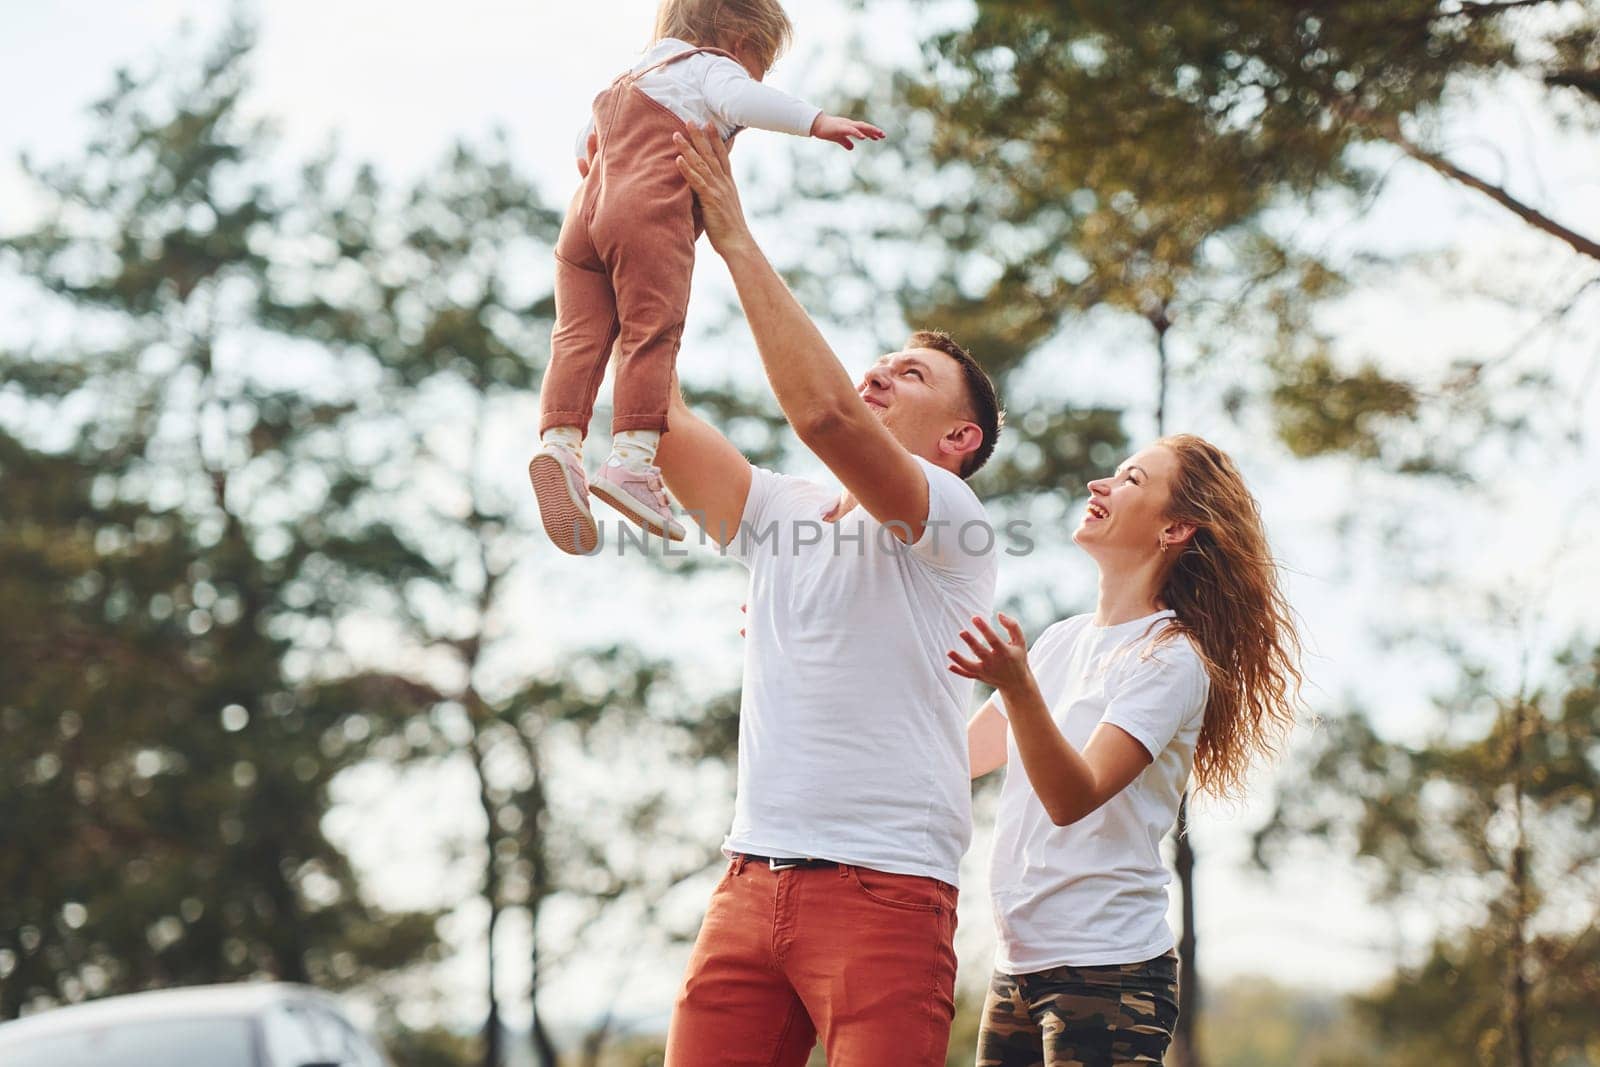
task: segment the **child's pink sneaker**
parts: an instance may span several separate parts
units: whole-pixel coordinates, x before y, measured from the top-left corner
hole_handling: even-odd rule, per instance
[[[545,531],[555,545],[567,553],[588,555],[596,551],[599,539],[598,529],[588,503],[588,485],[581,463],[576,455],[567,448],[546,444],[537,451],[529,465],[529,474],[538,502]]]
[[[686,530],[674,517],[662,483],[659,468],[652,466],[639,470],[632,469],[613,456],[601,467],[590,488],[592,494],[615,508],[632,521],[658,535],[677,542],[686,539]]]

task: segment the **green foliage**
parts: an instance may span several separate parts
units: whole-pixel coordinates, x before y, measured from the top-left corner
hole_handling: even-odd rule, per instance
[[[1222,359],[1241,369],[1250,355],[1296,362],[1303,354],[1310,305],[1339,291],[1343,280],[1329,265],[1289,248],[1266,222],[1290,195],[1309,193],[1318,165],[1251,122],[1208,119],[1194,89],[1181,92],[1164,82],[1171,68],[1220,46],[1210,19],[1169,4],[1149,13],[1093,4],[978,3],[974,21],[926,42],[923,66],[900,74],[882,108],[908,117],[892,144],[899,151],[866,170],[868,190],[892,205],[912,189],[915,210],[885,208],[880,230],[908,235],[924,268],[899,291],[909,320],[949,324],[1004,378],[1065,384],[1071,365],[1057,350],[1039,351],[1091,311],[1108,311],[1148,325],[1158,407],[1169,373],[1189,374],[1196,368],[1169,355],[1169,338],[1213,364]],[[1082,465],[1065,465],[1042,471],[1045,484],[1082,484]],[[1070,391],[1026,399],[1051,414],[1064,407]],[[1230,332],[1258,337],[1250,346],[1218,342]],[[1359,175],[1341,172],[1341,180],[1358,187]]]
[[[0,1018],[40,1001],[268,975],[395,996],[389,980],[439,957],[435,912],[391,914],[373,905],[349,861],[322,832],[340,774],[369,762],[421,770],[466,762],[480,783],[482,894],[494,915],[525,908],[534,926],[535,992],[594,929],[624,913],[660,942],[693,933],[652,921],[660,897],[716,859],[677,772],[726,760],[737,737],[734,699],[689,691],[665,666],[622,647],[573,654],[542,676],[518,666],[526,636],[503,621],[527,613],[526,585],[512,582],[532,555],[525,482],[489,440],[525,411],[545,358],[554,301],[530,264],[547,262],[560,221],[497,147],[458,151],[407,191],[329,155],[289,179],[266,128],[241,118],[251,35],[235,27],[194,75],[125,76],[98,109],[99,129],[84,159],[35,174],[49,208],[39,224],[0,243],[10,264],[70,313],[69,341],[0,357],[16,425],[0,426],[0,590],[8,598],[0,639]],[[458,1062],[464,1044],[445,1034],[400,1035],[416,1063]],[[376,664],[344,640],[350,631],[380,635],[403,654]],[[566,906],[563,938],[548,935],[540,915],[558,897]],[[625,764],[640,770],[598,798],[592,785]]]
[[[476,1038],[440,1028],[418,1031],[410,1030],[392,1021],[381,1029],[386,1049],[398,1067],[468,1067],[481,1062]]]
[[[1594,889],[1600,878],[1600,649],[1572,651],[1560,657],[1550,687],[1506,698],[1490,692],[1480,671],[1465,671],[1462,690],[1440,706],[1444,725],[1439,735],[1413,746],[1381,738],[1363,714],[1331,719],[1301,756],[1302,764],[1287,775],[1273,818],[1257,837],[1257,856],[1265,863],[1298,840],[1321,841],[1367,858],[1383,900],[1445,896],[1464,903],[1473,917],[1463,928],[1443,930],[1424,961],[1404,968],[1392,983],[1360,1000],[1360,1010],[1397,1063],[1471,1062],[1484,1064],[1514,1062],[1510,983],[1517,972],[1525,977],[1535,1063],[1587,1062],[1593,1054],[1593,1006],[1600,987],[1600,955]]]
[[[529,539],[489,430],[517,417],[541,371],[553,302],[524,267],[547,259],[559,219],[497,147],[460,151],[404,192],[330,155],[284,185],[268,129],[243,117],[249,33],[235,29],[191,75],[119,81],[83,159],[33,173],[51,209],[37,227],[0,243],[8,262],[73,311],[71,342],[0,355],[0,389],[19,416],[0,430],[0,841],[0,1019],[33,1001],[265,974],[371,987],[438,954],[432,913],[384,913],[321,830],[331,782],[361,763],[470,763],[481,789],[483,894],[494,914],[524,908],[534,921],[535,988],[612,915],[654,930],[662,896],[712,857],[670,772],[732,751],[737,719],[731,696],[705,700],[661,664],[625,649],[596,649],[532,677],[506,625]],[[1147,325],[1159,377],[1228,371],[1242,404],[1265,400],[1292,455],[1346,454],[1419,470],[1433,461],[1389,444],[1425,415],[1426,389],[1334,358],[1311,314],[1350,282],[1337,267],[1296,246],[1281,220],[1371,184],[1351,146],[1385,141],[1434,166],[1400,127],[1436,114],[1459,81],[1524,71],[1583,107],[1597,101],[1596,4],[1566,2],[1179,5],[981,0],[972,23],[929,41],[925,67],[891,88],[900,156],[874,151],[859,190],[874,250],[825,234],[795,277],[813,307],[864,278],[873,301],[887,287],[905,322],[948,328],[975,349],[1009,394],[1009,430],[978,490],[1014,510],[1107,469],[1128,446],[1118,410],[1074,404],[1062,330],[1097,312]],[[1506,889],[1507,745],[1521,738],[1520,787],[1533,826],[1539,927],[1525,943],[1542,1056],[1578,1058],[1596,989],[1594,936],[1568,921],[1569,887],[1595,875],[1595,661],[1572,659],[1562,691],[1484,710],[1481,693],[1453,702],[1460,731],[1414,749],[1383,740],[1363,719],[1336,720],[1261,842],[1264,854],[1294,834],[1345,843],[1380,866],[1386,894],[1475,885],[1484,921],[1440,940],[1430,958],[1364,1003],[1361,1020],[1412,1062],[1505,1058]],[[789,444],[767,398],[689,383],[691,395],[759,462],[774,462]],[[338,635],[380,620],[406,669],[377,669],[348,653]],[[1236,1057],[1360,1060],[1259,1027]],[[405,1039],[408,1062],[463,1063],[479,1044],[436,1032]],[[540,925],[541,910],[559,899],[582,925],[559,941]],[[1230,1048],[1226,998],[1206,1039],[1223,1064]],[[574,785],[599,771],[617,787],[601,798]]]
[[[1328,5],[1261,2],[1115,4],[1088,0],[974,0],[968,18],[923,40],[922,62],[896,73],[893,86],[849,107],[893,118],[893,137],[862,160],[854,187],[813,181],[823,195],[871,198],[866,235],[829,234],[809,256],[816,301],[844,290],[839,277],[881,277],[885,260],[909,263],[892,288],[909,321],[948,324],[1005,380],[1028,391],[1011,399],[1012,454],[1003,446],[984,491],[1019,501],[1038,488],[1079,484],[1059,474],[1097,453],[1080,435],[1070,387],[1074,330],[1108,321],[1148,326],[1149,346],[1126,376],[1150,381],[1159,426],[1169,381],[1215,385],[1230,416],[1266,413],[1291,457],[1346,456],[1398,472],[1466,477],[1466,454],[1482,437],[1513,438],[1524,415],[1499,413],[1482,363],[1459,364],[1443,382],[1428,382],[1409,351],[1356,360],[1337,352],[1323,313],[1381,264],[1358,257],[1325,258],[1326,238],[1304,237],[1328,215],[1359,211],[1395,150],[1477,191],[1585,255],[1597,254],[1589,241],[1450,162],[1426,140],[1463,90],[1523,76],[1545,81],[1553,115],[1582,93],[1592,118],[1600,4],[1549,1],[1451,4],[1413,0]],[[1397,882],[1416,852],[1441,856],[1468,846],[1429,837],[1421,799],[1415,764],[1428,753],[1395,752],[1360,718],[1331,725],[1317,751],[1347,774],[1368,775],[1383,798],[1341,796],[1330,768],[1281,837],[1336,832],[1339,845],[1377,856]],[[1031,421],[1062,451],[1051,463],[1032,462],[1039,440],[1018,441]],[[1371,821],[1381,817],[1409,832],[1382,834]],[[897,258],[863,246],[898,241]],[[1515,381],[1519,396],[1536,393],[1536,379]],[[1529,774],[1538,774],[1543,753],[1529,752]],[[1116,428],[1115,411],[1096,428]]]
[[[154,88],[127,78],[99,108],[102,128],[83,162],[38,175],[53,205],[44,222],[3,242],[23,273],[95,322],[113,344],[7,356],[6,390],[24,403],[28,422],[68,436],[68,447],[46,453],[7,435],[2,472],[8,503],[0,529],[8,553],[7,686],[0,709],[6,850],[0,856],[6,971],[0,1016],[12,1016],[33,997],[68,999],[134,988],[268,974],[338,986],[424,958],[436,947],[431,914],[387,914],[367,901],[348,863],[321,831],[328,782],[371,752],[421,695],[395,678],[314,669],[295,648],[350,588],[421,565],[384,524],[366,520],[356,498],[272,492],[273,484],[337,485],[351,474],[337,444],[354,405],[273,389],[243,373],[235,357],[250,343],[239,305],[264,288],[277,206],[253,178],[264,169],[265,133],[237,115],[247,35],[235,31],[165,112]]]
[[[429,561],[429,567],[383,589],[388,619],[404,645],[430,651],[454,679],[415,725],[440,742],[440,753],[468,760],[477,778],[483,826],[483,895],[495,926],[506,909],[524,909],[534,928],[535,1043],[546,1057],[552,1050],[537,1009],[538,992],[581,943],[584,930],[630,908],[647,928],[660,896],[718,859],[712,840],[684,827],[675,771],[696,762],[729,760],[736,743],[736,708],[730,697],[696,701],[667,667],[620,647],[573,656],[557,675],[529,678],[502,665],[528,637],[496,620],[528,615],[527,588],[513,582],[542,544],[528,527],[526,481],[501,477],[508,464],[490,451],[489,434],[519,421],[546,358],[554,304],[549,290],[527,285],[528,264],[548,261],[561,221],[507,162],[502,145],[476,151],[462,148],[403,195],[385,194],[369,170],[342,177],[332,160],[311,167],[285,229],[303,252],[292,275],[260,304],[261,319],[370,361],[378,382],[370,394],[398,428],[386,440],[385,469],[404,470],[413,489],[383,502],[401,540]],[[623,763],[653,768],[624,789],[596,805],[593,785]],[[550,935],[542,918],[551,902],[581,916],[580,934]],[[485,1033],[498,1034],[497,1006],[492,1006]],[[666,941],[691,932],[656,929]],[[713,392],[732,411],[740,403]]]
[[[1291,453],[1302,458],[1341,452],[1368,459],[1377,457],[1381,435],[1377,427],[1382,421],[1415,417],[1420,402],[1414,386],[1388,377],[1369,363],[1350,373],[1343,373],[1325,353],[1285,366],[1272,390],[1271,399],[1278,418],[1279,433]]]
[[[944,324],[969,343],[1001,378],[1048,359],[1058,381],[1070,367],[1056,352],[1034,354],[1090,311],[1107,310],[1150,324],[1161,377],[1228,374],[1243,383],[1269,371],[1264,387],[1234,390],[1231,409],[1262,401],[1292,455],[1346,454],[1415,473],[1450,469],[1452,457],[1391,443],[1415,435],[1426,391],[1366,364],[1347,370],[1332,360],[1310,312],[1346,290],[1343,270],[1297,239],[1295,219],[1325,214],[1373,187],[1372,155],[1351,150],[1375,142],[1395,147],[1456,180],[1474,179],[1402,133],[1402,123],[1430,120],[1447,106],[1455,89],[1515,71],[1545,80],[1558,94],[1593,83],[1600,5],[1543,0],[1456,5],[1414,0],[1327,5],[1238,0],[1198,8],[1172,0],[1133,6],[1093,0],[976,0],[971,20],[925,38],[922,64],[897,73],[891,91],[861,106],[896,118],[895,137],[865,159],[851,198],[874,197],[868,240],[901,240],[910,269],[897,291],[908,321]],[[819,242],[809,261],[817,292],[837,291],[839,276],[882,275],[882,259],[835,235]],[[1495,190],[1526,222],[1559,233],[1559,227]],[[1572,233],[1569,242],[1582,251],[1594,243]],[[1046,481],[1077,484],[1064,469]]]
[[[1202,1044],[1210,1067],[1350,1067],[1387,1061],[1349,1004],[1342,998],[1291,989],[1265,979],[1237,978],[1209,993],[1206,1012],[1201,1025]]]
[[[1019,505],[1042,492],[1062,491],[1074,497],[1081,492],[1086,481],[1115,464],[1128,443],[1121,426],[1121,412],[1111,408],[1055,409],[1041,405],[1027,410],[1019,416],[1009,413],[1005,430],[1007,446],[975,479],[975,487],[990,505],[1011,503]]]
[[[1443,1062],[1490,1065],[1515,1063],[1514,1040],[1507,1024],[1507,975],[1512,963],[1504,937],[1491,927],[1439,940],[1421,965],[1407,968],[1381,988],[1355,999],[1356,1010],[1387,1050],[1384,1062],[1400,1067],[1422,1067]],[[1525,965],[1536,978],[1533,1008],[1534,1063],[1578,1067],[1600,1062],[1600,1041],[1594,1031],[1594,1007],[1600,994],[1600,935],[1592,925],[1587,929],[1555,936],[1537,936],[1529,942]]]

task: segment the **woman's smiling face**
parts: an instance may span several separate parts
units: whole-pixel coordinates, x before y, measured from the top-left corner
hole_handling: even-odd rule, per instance
[[[1073,534],[1073,540],[1092,555],[1108,554],[1140,556],[1160,552],[1163,531],[1171,522],[1168,513],[1171,483],[1177,473],[1177,457],[1164,445],[1152,445],[1140,451],[1121,464],[1113,475],[1087,483],[1090,494],[1081,522]]]

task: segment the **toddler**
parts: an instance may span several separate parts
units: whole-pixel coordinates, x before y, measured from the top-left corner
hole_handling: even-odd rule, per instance
[[[673,515],[654,459],[668,411],[669,392],[688,301],[696,240],[703,229],[698,204],[676,165],[672,136],[688,124],[713,124],[727,142],[745,126],[828,140],[852,149],[854,139],[882,139],[881,129],[832,115],[761,83],[793,33],[791,23],[777,0],[663,0],[658,12],[654,43],[640,62],[595,98],[591,122],[577,138],[583,180],[568,211],[556,248],[556,316],[551,355],[541,390],[541,442],[528,468],[546,531],[557,546],[570,553],[591,554],[598,544],[598,531],[586,497],[591,493],[658,535],[682,541],[686,531]],[[604,371],[614,345],[618,351],[613,396],[613,451],[590,484],[582,463],[582,445]]]

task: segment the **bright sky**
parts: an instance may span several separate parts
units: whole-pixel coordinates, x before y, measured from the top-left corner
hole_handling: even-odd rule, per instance
[[[1178,383],[1173,424],[1206,433],[1237,454],[1259,493],[1278,549],[1293,572],[1291,592],[1316,642],[1311,676],[1328,700],[1357,693],[1400,732],[1421,728],[1427,696],[1446,676],[1374,633],[1378,625],[1424,630],[1469,619],[1468,644],[1503,663],[1514,648],[1560,643],[1592,601],[1600,565],[1600,487],[1592,439],[1548,464],[1536,456],[1506,456],[1503,479],[1474,495],[1419,488],[1341,463],[1289,463],[1256,426],[1234,426],[1217,415],[1204,386]],[[313,152],[336,134],[349,156],[374,161],[393,178],[409,178],[439,159],[453,142],[507,130],[512,151],[551,203],[565,202],[575,183],[570,148],[591,96],[647,42],[655,0],[570,4],[544,0],[275,0],[261,6],[256,109],[279,120],[291,155]],[[1420,262],[1351,299],[1324,323],[1343,353],[1426,367],[1521,347],[1538,309],[1596,273],[1595,265],[1526,230],[1481,199],[1406,163],[1394,165],[1369,217],[1359,226],[1342,216],[1305,221],[1335,248],[1432,249]],[[1265,788],[1241,811],[1204,811],[1199,820],[1201,940],[1210,977],[1265,973],[1291,983],[1346,990],[1374,981],[1428,928],[1426,913],[1387,915],[1365,904],[1356,874],[1307,860],[1269,880],[1245,866],[1248,831],[1264,814]],[[85,106],[108,89],[113,68],[169,51],[185,22],[203,44],[224,17],[216,0],[77,0],[69,4],[11,4],[0,47],[0,232],[26,220],[30,199],[12,160],[21,149],[44,161],[69,156],[85,135]],[[1515,92],[1484,97],[1449,128],[1454,157],[1499,179],[1581,230],[1600,233],[1600,205],[1591,144],[1558,132]],[[438,850],[404,845],[420,825],[448,837],[454,813],[472,811],[471,783],[444,781],[407,793],[375,780],[350,786],[354,805],[334,826],[396,903]],[[1149,355],[1142,337],[1097,323],[1060,342],[1083,398],[1144,400]],[[836,49],[860,17],[839,0],[791,3],[800,48],[770,80],[821,101],[847,70]],[[1596,383],[1582,372],[1600,339],[1600,308],[1593,291],[1565,332],[1535,340],[1533,350],[1565,384],[1572,410],[1534,412],[1531,417],[1600,425]],[[725,573],[695,584],[695,614],[711,621],[665,639],[664,651],[710,656],[730,682],[736,676],[738,577]],[[982,874],[988,844],[981,814],[963,891],[963,981],[983,975],[991,938]],[[1083,605],[1092,595],[1093,574],[1079,557],[1057,553],[1013,567],[1002,578],[1003,596],[1051,582],[1063,602]],[[1431,562],[1444,560],[1467,579],[1442,591],[1407,584],[1382,562],[1395,543],[1383,523],[1395,520]],[[691,333],[717,317],[729,291],[721,267],[705,252]],[[664,1010],[682,962],[677,957],[630,985],[643,1014]],[[577,1019],[592,1001],[577,971],[549,990],[548,1010]],[[473,1016],[481,957],[472,951],[450,969],[463,1022]],[[742,175],[789,150],[776,134],[743,138],[736,158]],[[506,945],[505,992],[514,1005],[527,979],[515,930]],[[826,333],[853,371],[877,354],[835,324]],[[686,347],[696,361],[748,358],[735,338]],[[879,14],[889,56],[911,46],[893,18]],[[779,263],[785,256],[780,226],[768,221],[760,231]],[[607,637],[607,619],[589,616],[579,626],[585,640]],[[452,927],[467,942],[480,918],[468,909]],[[1343,542],[1333,534],[1354,505],[1355,533]],[[558,584],[577,599],[582,580],[575,571]],[[1151,432],[1148,417],[1129,421],[1135,438]],[[1491,590],[1521,614],[1487,606]],[[869,117],[893,132],[893,115]],[[396,869],[390,851],[411,857]]]

